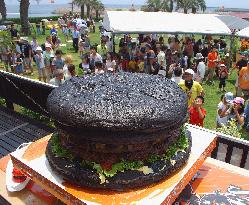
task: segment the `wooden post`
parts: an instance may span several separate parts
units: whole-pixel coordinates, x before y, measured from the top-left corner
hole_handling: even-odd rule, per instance
[[[232,69],[233,59],[233,54],[232,49],[234,45],[235,33],[235,31],[232,31],[232,33],[230,37],[230,44],[229,59],[229,68],[228,68],[230,72],[231,67]]]
[[[115,52],[115,34],[112,33],[112,37],[113,49],[112,50],[114,54]]]

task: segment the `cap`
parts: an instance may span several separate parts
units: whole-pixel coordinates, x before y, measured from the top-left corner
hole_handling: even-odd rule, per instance
[[[42,48],[41,47],[37,47],[36,50],[37,51],[42,51]]]
[[[227,102],[229,102],[233,101],[234,97],[233,93],[232,92],[228,92],[224,95],[224,99],[225,98]]]
[[[240,97],[237,97],[232,101],[237,104],[241,104],[244,105],[245,101],[244,99]]]
[[[220,67],[226,67],[226,65],[225,64],[221,64]]]
[[[185,70],[185,73],[191,74],[193,76],[194,75],[194,71],[192,69],[189,69]]]
[[[159,70],[158,73],[159,74],[157,75],[166,76],[166,71],[164,70]]]

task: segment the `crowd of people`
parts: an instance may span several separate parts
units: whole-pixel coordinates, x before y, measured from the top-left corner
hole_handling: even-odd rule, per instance
[[[219,80],[219,90],[222,95],[221,100],[217,108],[217,128],[223,124],[228,125],[230,120],[234,119],[239,127],[245,125],[249,131],[249,105],[245,103],[249,98],[249,57],[243,54],[234,66],[230,63],[230,59],[229,49],[224,38],[213,39],[211,35],[206,35],[198,40],[192,35],[187,36],[177,35],[170,35],[166,36],[153,34],[149,35],[138,34],[137,39],[130,35],[123,35],[119,40],[118,45],[114,45],[113,39],[103,29],[103,25],[100,23],[100,43],[97,45],[92,45],[89,37],[89,32],[95,32],[95,25],[94,21],[90,19],[84,20],[77,15],[73,17],[64,16],[58,20],[59,28],[53,26],[43,44],[38,43],[35,36],[30,43],[27,38],[18,38],[18,32],[12,25],[10,31],[14,44],[14,50],[8,47],[1,49],[1,58],[5,65],[6,71],[10,70],[17,74],[29,73],[33,74],[33,60],[38,70],[38,76],[39,80],[58,86],[64,82],[77,74],[73,58],[69,55],[63,56],[63,52],[60,48],[62,42],[58,34],[58,29],[60,29],[66,40],[72,39],[74,49],[81,59],[81,63],[78,66],[82,71],[84,75],[90,75],[108,72],[112,73],[119,72],[145,73],[154,75],[158,75],[170,79],[178,84],[188,96],[189,114],[190,118],[189,122],[199,126],[203,126],[207,112],[203,107],[205,94],[202,84],[214,85],[214,79]],[[226,91],[226,81],[234,69],[237,73],[236,88],[236,94]],[[40,25],[36,25],[37,33],[41,35],[46,33],[40,30]],[[118,49],[117,53],[113,51]]]

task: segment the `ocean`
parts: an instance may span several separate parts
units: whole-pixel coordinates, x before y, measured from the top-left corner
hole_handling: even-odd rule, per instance
[[[70,5],[68,4],[44,4],[36,5],[32,4],[29,8],[29,16],[32,17],[42,17],[51,16],[55,16],[58,14],[52,14],[53,11],[60,8],[70,8]],[[15,5],[7,5],[7,18],[16,18],[20,17],[19,10],[19,5],[17,4]],[[109,4],[105,4],[105,8],[116,9],[120,9],[131,8],[131,5],[123,5]],[[206,13],[211,13],[216,12],[214,11],[219,8],[215,7],[208,7],[206,11]],[[140,9],[141,5],[135,5],[136,10],[137,9]],[[236,10],[240,11],[244,9],[233,9],[233,10],[237,11]]]

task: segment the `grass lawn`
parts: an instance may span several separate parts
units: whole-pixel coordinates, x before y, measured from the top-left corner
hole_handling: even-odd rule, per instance
[[[216,80],[214,85],[208,85],[204,84],[203,86],[205,93],[205,106],[204,106],[207,111],[207,115],[203,126],[209,129],[215,129],[216,125],[216,114],[217,106],[220,101],[220,98],[223,93],[218,92],[218,86],[219,82]],[[81,70],[77,67],[81,61],[78,53],[76,53],[75,54],[71,43],[71,45],[63,47],[61,47],[62,50],[65,55],[71,55],[73,59],[73,64],[76,66],[78,75],[81,76],[82,74]],[[227,81],[227,83],[226,90],[235,93],[235,89],[234,87],[236,76],[236,72],[234,71]],[[100,36],[98,28],[98,25],[96,25],[96,33],[89,33],[91,44],[98,44],[99,42]],[[45,42],[45,36],[40,34],[37,38],[38,42],[41,44]],[[242,138],[249,140],[249,134],[244,131],[242,131]],[[38,76],[37,69],[34,68],[34,75],[29,77],[34,79],[38,79]],[[61,38],[63,44],[66,44],[65,39],[63,35],[62,36],[61,31],[59,31],[59,35]],[[46,33],[49,34],[49,32],[47,29]],[[32,37],[30,37],[31,41]]]

